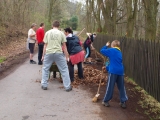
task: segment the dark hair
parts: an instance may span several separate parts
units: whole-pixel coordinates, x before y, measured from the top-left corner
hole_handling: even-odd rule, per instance
[[[64,31],[70,33],[74,34],[73,33],[73,32],[71,28],[69,27],[67,28],[65,28]]]
[[[40,27],[42,27],[44,24],[45,23],[40,23]]]
[[[59,21],[55,20],[53,23],[53,27],[59,27],[60,25]]]

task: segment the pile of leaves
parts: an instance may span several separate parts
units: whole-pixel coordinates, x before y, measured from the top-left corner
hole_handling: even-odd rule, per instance
[[[101,85],[105,85],[106,81],[106,73],[104,73],[104,71],[96,69],[91,66],[85,66],[83,69],[83,73],[84,79],[79,79],[78,74],[78,70],[75,71],[74,77],[75,79],[73,83],[72,84],[73,87],[78,87],[78,85],[98,85],[101,79]]]

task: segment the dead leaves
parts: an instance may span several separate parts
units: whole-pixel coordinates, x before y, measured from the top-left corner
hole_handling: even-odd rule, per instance
[[[94,68],[91,66],[85,66],[83,70],[84,79],[79,79],[78,74],[78,70],[75,71],[74,79],[75,77],[75,79],[73,83],[72,84],[73,87],[77,87],[79,85],[98,85],[101,78],[102,80],[101,85],[105,85],[106,81],[106,74],[99,70]]]

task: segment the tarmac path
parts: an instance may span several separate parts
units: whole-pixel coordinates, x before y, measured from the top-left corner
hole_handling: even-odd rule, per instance
[[[35,64],[30,64],[28,58],[27,60],[6,77],[0,80],[0,120],[138,120],[137,118],[131,117],[126,114],[126,110],[122,110],[118,104],[119,103],[112,103],[112,107],[108,108],[102,106],[97,103],[92,103],[93,94],[90,93],[88,89],[84,90],[83,88],[79,87],[79,89],[75,88],[71,91],[67,92],[62,88],[62,84],[57,80],[49,81],[48,90],[42,90],[39,82],[35,82],[38,80],[41,80],[41,72],[42,66]],[[35,61],[37,58],[37,53],[34,57]]]
[[[50,81],[49,84],[48,90],[42,90],[41,87],[40,83],[34,81],[39,80],[41,80],[41,72],[42,66],[40,66],[36,64],[29,64],[29,60],[27,58],[26,62],[25,62],[14,71],[0,81],[0,120],[99,120],[103,119],[99,116],[100,107],[96,106],[92,107],[93,103],[91,101],[90,97],[91,97],[89,93],[88,94],[85,90],[79,89],[74,89],[70,92],[66,92],[63,88],[61,88],[62,84],[58,80]],[[37,55],[37,53],[34,58],[36,61]]]

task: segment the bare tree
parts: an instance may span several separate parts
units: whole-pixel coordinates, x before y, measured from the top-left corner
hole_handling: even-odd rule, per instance
[[[133,37],[134,26],[135,26],[137,14],[137,0],[125,0],[127,11],[127,26],[126,30],[128,38],[129,37]]]
[[[145,18],[146,22],[145,27],[145,38],[149,39],[153,40],[151,39],[156,39],[156,35],[157,23],[156,18],[158,10],[157,8],[159,4],[160,3],[156,0],[142,0],[144,4],[145,10]]]

